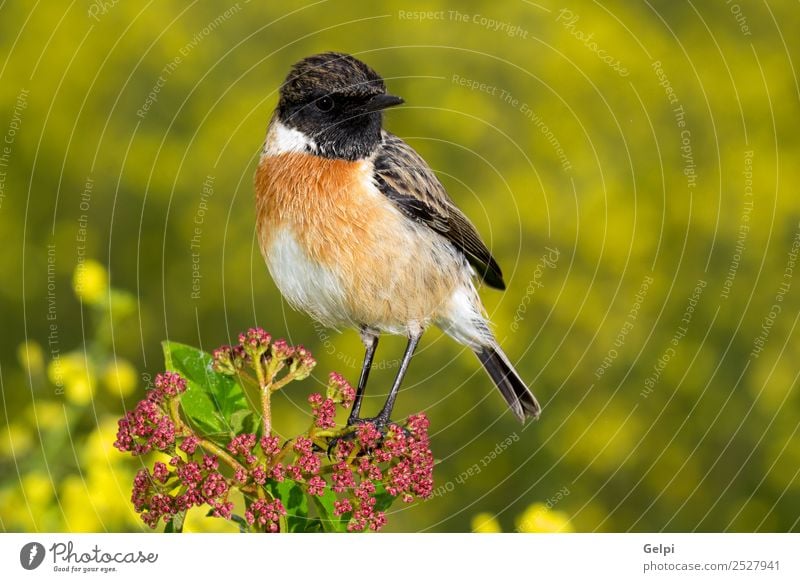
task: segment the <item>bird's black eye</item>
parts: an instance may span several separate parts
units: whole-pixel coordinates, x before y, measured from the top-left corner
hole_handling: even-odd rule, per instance
[[[324,96],[316,101],[316,106],[320,111],[325,112],[329,112],[333,109],[334,105],[334,101],[332,97],[328,96]]]

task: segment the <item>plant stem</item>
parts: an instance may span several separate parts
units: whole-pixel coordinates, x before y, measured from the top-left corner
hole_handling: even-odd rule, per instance
[[[235,377],[241,385],[246,397],[248,405],[252,407],[256,399],[253,394],[257,392],[260,398],[260,387],[257,379],[253,375],[246,373],[240,369]],[[255,408],[253,412],[258,412]]]
[[[287,372],[281,379],[271,384],[271,391],[276,391],[280,389],[287,384],[295,379],[294,374]]]
[[[199,445],[208,452],[217,456],[229,465],[235,471],[241,470],[246,472],[246,468],[220,447],[212,442],[201,437],[197,437],[200,438]]]
[[[271,436],[271,404],[270,400],[271,392],[271,387],[274,376],[269,369],[265,370],[265,365],[261,360],[261,355],[259,358],[253,362],[253,369],[255,370],[261,395],[261,401],[263,432],[264,436]]]
[[[169,404],[170,417],[175,425],[177,431],[183,434],[196,436],[199,440],[199,445],[208,452],[217,456],[229,465],[235,471],[239,470],[246,471],[245,467],[242,465],[224,450],[210,441],[198,435],[185,423],[181,417],[179,408],[180,402],[179,398],[172,398]]]
[[[185,432],[192,433],[191,429],[186,425],[181,417],[179,409],[180,401],[179,397],[173,397],[169,403],[169,412],[171,419],[175,426],[177,431],[182,433]]]
[[[283,447],[275,457],[270,464],[271,468],[272,467],[276,466],[292,449],[298,438],[294,438],[289,440],[285,443]]]
[[[271,391],[269,386],[261,387],[262,423],[263,421],[263,434],[266,436],[271,436]]]

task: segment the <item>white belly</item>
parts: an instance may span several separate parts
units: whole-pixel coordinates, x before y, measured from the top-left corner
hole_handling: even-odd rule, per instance
[[[290,229],[282,228],[272,239],[270,246],[265,251],[267,265],[273,279],[286,300],[294,307],[307,312],[323,324],[333,328],[351,323],[346,303],[345,292],[337,276],[323,265],[311,260],[297,242]]]

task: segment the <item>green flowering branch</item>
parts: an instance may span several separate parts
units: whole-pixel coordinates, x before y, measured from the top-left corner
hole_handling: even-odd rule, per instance
[[[356,391],[340,374],[330,373],[325,394],[315,393],[309,397],[311,424],[304,433],[284,440],[272,431],[271,394],[309,377],[317,362],[303,346],[292,347],[283,340],[274,341],[265,331],[257,327],[239,335],[237,346],[223,346],[210,355],[182,343],[164,342],[167,372],[157,376],[153,390],[120,420],[115,447],[138,457],[157,450],[169,456],[169,462],[156,461],[151,468],[140,469],[134,480],[132,502],[145,523],[152,527],[165,522],[165,531],[180,531],[187,510],[205,504],[211,506],[210,516],[231,520],[243,531],[281,532],[298,531],[350,531],[379,530],[386,522],[386,510],[398,499],[408,503],[431,495],[433,458],[429,447],[427,418],[422,414],[412,416],[401,426],[392,424],[382,433],[370,422],[351,427],[337,424],[337,411],[351,408]],[[247,385],[258,387],[258,399],[248,398],[244,392]],[[232,493],[239,492],[243,501],[237,508]]]

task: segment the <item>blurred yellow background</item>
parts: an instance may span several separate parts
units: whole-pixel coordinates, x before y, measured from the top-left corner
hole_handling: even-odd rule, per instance
[[[794,2],[572,2],[315,2],[84,2],[54,6],[13,1],[0,6],[0,244],[2,261],[0,359],[0,528],[6,531],[137,531],[146,529],[129,506],[130,484],[137,465],[112,447],[116,418],[139,398],[162,364],[159,342],[166,338],[212,349],[254,323],[311,349],[319,361],[314,379],[275,400],[275,425],[287,435],[305,425],[304,398],[336,369],[355,382],[363,354],[357,334],[323,329],[282,302],[260,258],[254,237],[252,177],[278,88],[292,62],[317,51],[350,52],[373,66],[407,104],[386,114],[386,126],[421,153],[480,231],[505,271],[508,290],[481,292],[502,345],[545,406],[541,421],[519,426],[471,355],[434,329],[426,334],[399,397],[396,416],[424,410],[430,417],[437,493],[431,500],[390,512],[387,531],[797,531],[800,527],[798,360],[800,201],[797,195],[799,86],[796,71],[800,15]],[[369,412],[382,403],[403,348],[402,338],[382,341],[366,402]],[[186,529],[225,530],[227,523],[191,515]]]

